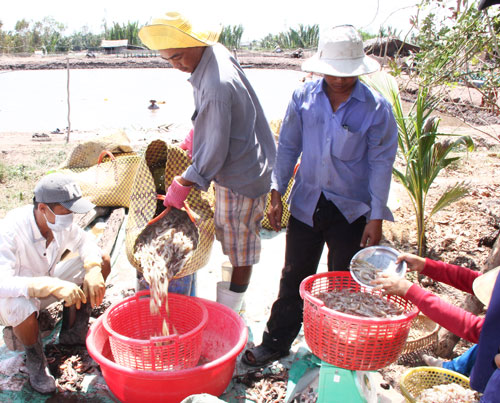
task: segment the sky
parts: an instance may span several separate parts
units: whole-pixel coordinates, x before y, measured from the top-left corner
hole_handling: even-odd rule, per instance
[[[16,22],[24,18],[29,21],[39,21],[48,16],[66,25],[68,35],[86,26],[93,32],[101,32],[104,20],[110,25],[114,22],[125,23],[129,21],[138,21],[140,25],[147,24],[152,17],[157,17],[168,11],[179,11],[194,17],[203,18],[208,21],[225,25],[244,25],[243,41],[261,39],[269,33],[275,34],[286,31],[290,28],[297,28],[299,24],[308,25],[319,24],[321,28],[327,25],[331,26],[349,23],[359,29],[376,34],[381,26],[391,26],[406,33],[410,26],[408,21],[411,15],[415,14],[417,0],[251,0],[244,2],[236,0],[186,0],[178,2],[151,0],[143,1],[111,0],[87,0],[83,1],[61,0],[0,0],[0,20],[3,24],[3,31],[13,30]]]

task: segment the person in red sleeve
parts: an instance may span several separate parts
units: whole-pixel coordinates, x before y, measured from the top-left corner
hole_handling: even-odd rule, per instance
[[[383,294],[398,295],[404,297],[416,305],[422,313],[443,327],[460,337],[477,344],[484,321],[484,317],[477,316],[459,307],[453,305],[443,300],[438,296],[426,290],[404,278],[382,274],[371,282],[376,286],[373,290],[381,290]],[[414,271],[468,293],[473,294],[478,292],[473,287],[474,281],[483,274],[467,268],[409,254],[403,254],[398,257],[397,262],[406,261],[409,270]],[[493,270],[498,271],[498,267]]]
[[[375,285],[374,290],[381,290],[383,294],[399,295],[414,303],[422,312],[437,323],[459,336],[478,345],[470,376],[472,388],[484,394],[481,399],[481,403],[497,402],[500,389],[500,372],[496,367],[500,362],[498,337],[500,328],[498,319],[500,311],[500,284],[497,280],[500,266],[493,269],[484,274],[462,267],[419,257],[411,254],[403,254],[398,257],[397,262],[406,261],[410,270],[416,271],[438,281],[445,283],[463,291],[473,294],[488,308],[485,318],[480,317],[444,301],[437,296],[425,290],[404,278],[382,274],[371,283]]]

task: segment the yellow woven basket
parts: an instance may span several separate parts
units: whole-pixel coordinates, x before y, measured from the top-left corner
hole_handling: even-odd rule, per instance
[[[456,383],[465,388],[470,388],[469,378],[456,372],[436,367],[429,367],[418,367],[408,370],[401,378],[399,385],[401,391],[406,399],[407,402],[416,403],[418,402],[417,398],[423,391],[437,385]]]
[[[142,272],[141,264],[134,257],[136,240],[151,220],[164,210],[162,203],[159,212],[158,207],[157,192],[164,193],[176,175],[180,175],[191,163],[186,151],[182,150],[178,147],[169,145],[162,140],[155,140],[149,144],[143,158],[140,162],[133,185],[126,227],[126,253],[129,261],[138,271]],[[196,218],[196,224],[200,236],[197,247],[182,269],[173,278],[180,278],[191,274],[205,265],[209,260],[215,233],[214,222],[214,190],[211,186],[207,192],[192,188],[186,200]]]

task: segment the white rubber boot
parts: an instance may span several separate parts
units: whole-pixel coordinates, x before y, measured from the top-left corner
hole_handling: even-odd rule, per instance
[[[243,302],[244,294],[246,293],[237,293],[229,290],[230,284],[229,280],[224,282],[217,282],[217,297],[216,301],[230,308],[239,314],[241,310]]]

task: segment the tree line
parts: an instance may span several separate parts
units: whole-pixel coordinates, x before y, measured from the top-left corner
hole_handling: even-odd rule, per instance
[[[46,17],[40,21],[28,21],[24,19],[17,21],[13,31],[4,31],[2,22],[0,20],[0,54],[32,53],[36,51],[41,51],[46,54],[55,53],[66,53],[70,51],[97,50],[101,45],[102,39],[111,40],[120,40],[127,39],[129,44],[138,46],[142,45],[137,34],[142,26],[137,22],[130,22],[121,24],[115,22],[109,26],[104,22],[102,33],[93,33],[86,27],[69,35],[64,34],[66,26],[50,17]]]
[[[110,25],[104,24],[102,33],[93,33],[86,27],[69,35],[64,34],[66,26],[50,17],[46,17],[40,21],[28,21],[24,19],[18,21],[12,31],[5,31],[0,20],[0,54],[32,53],[36,51],[41,51],[47,54],[54,53],[66,53],[70,51],[95,50],[99,48],[103,39],[110,40],[120,40],[127,39],[130,45],[142,46],[138,34],[142,25],[137,21],[120,24],[115,22]],[[308,26],[300,24],[297,29],[291,28],[287,31],[274,35],[269,34],[261,40],[251,42],[252,48],[270,50],[278,47],[282,49],[313,48],[317,46],[319,34],[319,25]],[[219,41],[229,49],[241,48],[241,41],[244,30],[243,25],[230,25],[222,27]]]

